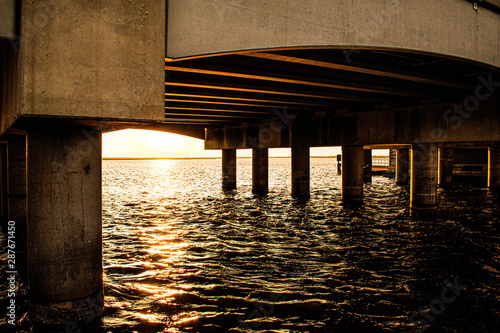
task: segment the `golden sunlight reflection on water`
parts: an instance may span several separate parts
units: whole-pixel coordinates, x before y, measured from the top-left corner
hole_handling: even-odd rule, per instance
[[[472,331],[488,322],[499,323],[499,319],[490,315],[500,310],[495,300],[500,298],[500,289],[493,283],[500,273],[493,267],[500,265],[500,237],[498,196],[485,189],[458,188],[440,192],[439,206],[431,212],[423,211],[411,214],[408,208],[408,188],[397,186],[392,179],[374,176],[373,183],[365,185],[365,203],[360,209],[345,208],[340,203],[340,180],[332,159],[311,159],[311,199],[307,202],[294,201],[290,196],[289,159],[270,159],[270,192],[265,198],[251,195],[251,160],[238,160],[238,191],[221,191],[220,160],[103,161],[103,223],[106,312],[103,320],[105,332],[188,332],[313,331],[368,332],[397,331],[412,328],[408,318],[420,307],[425,306],[441,292],[444,280],[458,276],[472,286],[467,295],[458,299],[451,310],[442,314],[435,329],[440,330],[442,321],[456,331],[464,327]]]

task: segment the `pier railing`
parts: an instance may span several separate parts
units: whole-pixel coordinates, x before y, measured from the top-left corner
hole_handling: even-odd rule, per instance
[[[390,165],[390,161],[389,156],[378,156],[372,158],[372,165],[374,166],[378,166],[389,167]]]
[[[389,168],[390,166],[390,157],[388,156],[376,156],[372,157],[372,167],[376,167]],[[341,174],[342,164],[342,157],[341,155],[337,155],[337,172]]]

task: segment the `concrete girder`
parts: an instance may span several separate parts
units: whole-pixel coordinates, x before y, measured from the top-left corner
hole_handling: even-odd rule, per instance
[[[311,147],[352,145],[373,146],[402,144],[407,145],[423,142],[432,142],[438,145],[476,145],[488,147],[490,143],[500,141],[500,115],[498,111],[500,107],[500,99],[492,99],[482,102],[476,111],[468,113],[462,117],[458,113],[454,113],[450,105],[446,104],[393,109],[341,115],[294,120],[276,120],[260,124],[245,125],[220,128],[208,128],[206,132],[205,149],[265,148],[293,147],[305,146]],[[294,132],[299,133],[291,139],[291,130],[292,126]]]

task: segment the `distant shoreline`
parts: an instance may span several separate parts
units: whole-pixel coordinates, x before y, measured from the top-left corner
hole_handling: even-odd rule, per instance
[[[221,157],[145,157],[141,158],[129,157],[103,157],[102,160],[208,160],[214,160],[221,159]],[[281,159],[285,158],[287,159],[292,158],[289,156],[270,156],[269,159]],[[336,159],[336,156],[310,156],[310,158],[325,158]],[[388,158],[388,156],[373,156],[373,158]],[[236,157],[239,159],[251,159],[251,157]]]
[[[221,159],[221,157],[146,157],[142,158],[126,157],[103,157],[102,160],[203,160],[210,159],[212,160]],[[311,156],[311,158],[336,158],[336,156]],[[291,158],[288,156],[271,156],[268,158]],[[236,157],[239,159],[251,159],[251,157]]]

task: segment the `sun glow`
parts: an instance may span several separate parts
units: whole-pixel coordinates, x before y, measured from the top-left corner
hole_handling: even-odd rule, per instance
[[[208,151],[204,150],[204,142],[201,140],[185,136],[169,133],[156,131],[127,129],[103,134],[103,157],[108,158],[179,158],[202,157],[221,157],[221,151]]]
[[[205,150],[203,140],[176,134],[157,131],[128,129],[103,134],[103,151],[102,156],[105,158],[198,158],[221,157],[221,150]],[[315,148],[311,148],[311,156],[335,156],[341,153],[340,147],[319,147]],[[290,156],[290,148],[274,148],[269,151],[269,157],[277,157]],[[252,149],[239,149],[237,153],[238,157],[251,157]],[[388,150],[374,150],[373,155],[388,155]]]

